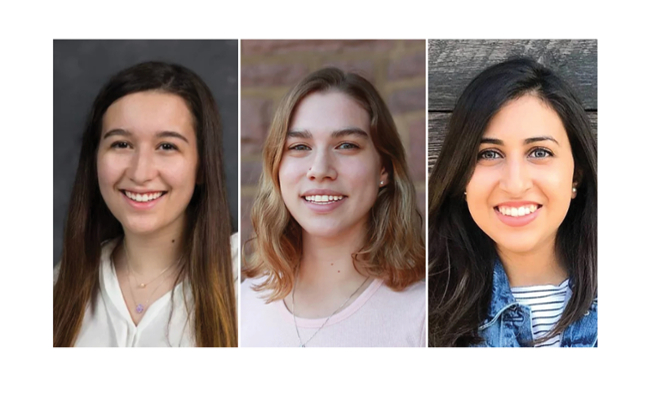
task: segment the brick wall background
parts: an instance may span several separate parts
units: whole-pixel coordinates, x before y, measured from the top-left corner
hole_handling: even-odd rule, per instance
[[[389,107],[404,145],[410,166],[412,178],[416,186],[420,210],[425,217],[426,141],[426,42],[422,40],[311,40],[307,41],[287,40],[241,40],[241,238],[243,242],[250,238],[251,232],[250,211],[261,171],[261,150],[275,110],[282,96],[306,74],[326,66],[335,66],[347,72],[356,72],[372,82]]]

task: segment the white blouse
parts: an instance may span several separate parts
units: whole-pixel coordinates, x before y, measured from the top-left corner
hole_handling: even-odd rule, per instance
[[[173,289],[151,304],[137,326],[133,323],[120,288],[111,255],[116,246],[120,242],[120,238],[103,243],[100,264],[99,290],[95,302],[90,302],[85,311],[83,322],[75,344],[78,347],[166,347],[195,346],[193,325],[188,310],[193,310],[192,294],[189,283],[184,280]],[[237,275],[238,263],[238,237],[235,233],[231,238],[232,263],[234,274],[234,286],[238,281]],[[184,303],[184,291],[186,298]]]

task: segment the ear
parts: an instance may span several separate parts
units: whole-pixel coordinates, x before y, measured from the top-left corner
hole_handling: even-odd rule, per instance
[[[379,187],[385,187],[389,182],[389,175],[385,167],[381,167],[381,171],[380,178]]]

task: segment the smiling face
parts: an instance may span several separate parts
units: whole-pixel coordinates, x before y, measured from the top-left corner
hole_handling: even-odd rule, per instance
[[[307,234],[324,237],[333,237],[356,232],[362,235],[371,209],[377,197],[381,181],[387,185],[387,174],[381,166],[381,160],[370,136],[370,116],[357,102],[347,95],[336,91],[312,93],[304,98],[295,108],[293,117],[290,122],[279,171],[279,178],[282,196],[287,209]]]
[[[127,95],[114,102],[107,110],[103,117],[101,135],[97,156],[97,166],[100,191],[110,211],[122,225],[125,232],[144,235],[169,231],[179,235],[183,227],[185,210],[194,192],[198,162],[198,156],[193,117],[184,100],[176,95],[154,91],[146,91]]]
[[[535,95],[525,95],[507,103],[491,120],[483,136],[474,172],[466,190],[466,199],[470,213],[476,223],[497,245],[499,252],[524,253],[539,250],[543,246],[553,248],[557,231],[565,217],[574,196],[573,187],[574,162],[568,136],[557,113]]]

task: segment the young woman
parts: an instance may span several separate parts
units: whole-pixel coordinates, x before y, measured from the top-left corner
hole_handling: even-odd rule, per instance
[[[252,211],[252,219],[255,236],[252,240],[253,252],[244,269],[245,277],[241,293],[241,345],[246,346],[425,346],[425,254],[422,230],[422,219],[417,209],[414,187],[409,177],[404,150],[389,111],[376,90],[367,80],[355,74],[346,74],[336,68],[326,68],[308,75],[284,97],[275,114],[263,151],[264,166],[259,189]]]
[[[429,181],[429,345],[434,346],[489,346],[493,347],[552,346],[597,346],[597,145],[586,114],[569,86],[548,69],[528,59],[515,59],[490,67],[474,79],[465,90],[455,106],[441,153]]]
[[[83,136],[79,164],[71,198],[65,231],[62,259],[55,272],[54,301],[54,346],[237,346],[234,282],[229,220],[222,163],[220,118],[210,90],[198,76],[184,67],[156,62],[146,62],[119,72],[101,90],[94,102]]]

